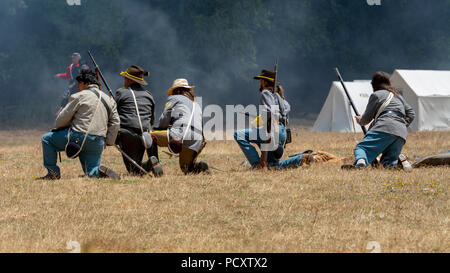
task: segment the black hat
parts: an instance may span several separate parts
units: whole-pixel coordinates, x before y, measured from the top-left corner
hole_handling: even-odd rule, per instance
[[[79,82],[83,82],[85,83],[89,82],[90,84],[94,84],[99,85],[97,78],[97,75],[92,70],[88,69],[82,69],[79,73],[75,79]]]
[[[259,76],[255,76],[254,79],[256,80],[260,80],[262,79],[267,80],[273,82],[275,81],[275,72],[268,70],[262,70],[261,74]]]

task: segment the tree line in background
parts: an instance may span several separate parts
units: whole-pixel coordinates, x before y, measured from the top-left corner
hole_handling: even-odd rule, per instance
[[[91,50],[113,89],[119,88],[123,81],[117,74],[132,64],[138,64],[150,71],[150,88],[161,111],[168,89],[175,78],[184,77],[197,87],[195,92],[208,104],[249,104],[258,102],[258,85],[251,79],[263,68],[272,68],[275,58],[279,58],[281,80],[293,109],[293,117],[307,117],[318,112],[327,95],[331,81],[336,80],[332,68],[339,66],[345,79],[369,79],[376,70],[391,72],[395,69],[450,69],[450,0],[383,0],[381,6],[369,6],[365,0],[352,1],[342,0],[152,0],[81,0],[81,6],[69,6],[66,1],[3,0],[0,6],[0,36],[0,127],[20,127],[46,125],[51,122],[67,83],[52,76],[64,71],[70,63],[70,53],[79,52],[86,58],[86,50]]]

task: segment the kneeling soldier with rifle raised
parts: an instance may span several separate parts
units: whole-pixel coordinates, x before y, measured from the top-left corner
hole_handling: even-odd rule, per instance
[[[249,162],[253,168],[266,168],[270,166],[278,168],[297,167],[302,164],[303,154],[299,154],[282,161],[280,161],[283,154],[286,137],[285,120],[282,119],[287,116],[290,109],[288,103],[284,100],[278,98],[280,93],[273,91],[278,89],[277,74],[278,73],[264,69],[260,75],[253,78],[260,81],[260,90],[261,94],[260,103],[260,109],[263,111],[262,118],[258,118],[257,125],[262,125],[260,128],[239,130],[234,133],[234,137]],[[257,144],[261,150],[261,157],[258,153],[251,143]],[[272,148],[267,147],[269,142],[273,142]],[[265,141],[264,137],[268,138]]]
[[[415,112],[411,107],[395,89],[391,86],[389,74],[384,72],[378,72],[373,75],[371,84],[374,92],[370,97],[365,111],[362,116],[356,116],[357,122],[362,126],[366,125],[373,121],[371,126],[364,138],[354,149],[355,161],[353,165],[343,165],[341,169],[364,169],[375,161],[378,155],[382,153],[381,162],[385,168],[396,168],[402,165],[405,171],[412,171],[411,166],[404,155],[400,153],[406,141],[407,133],[407,129],[415,117]]]
[[[124,77],[124,88],[121,88],[116,91],[115,98],[120,119],[121,126],[119,135],[117,141],[123,152],[130,157],[148,173],[151,169],[155,176],[160,176],[164,173],[158,162],[158,152],[156,143],[154,143],[149,133],[154,123],[154,117],[155,103],[151,93],[143,88],[147,83],[142,77],[148,76],[148,72],[136,65],[132,65],[126,71],[119,74]],[[124,163],[129,173],[139,175],[144,175],[145,173],[137,167],[124,156],[123,157]],[[142,162],[145,150],[150,160],[143,163]]]
[[[194,86],[189,86],[187,79],[178,79],[174,81],[173,85],[168,91],[168,99],[166,103],[165,108],[159,120],[159,131],[152,131],[151,133],[157,140],[157,145],[161,147],[168,147],[171,154],[179,154],[179,165],[184,174],[193,173],[209,172],[209,165],[204,161],[196,162],[196,158],[200,154],[206,143],[203,136],[202,109],[195,100],[195,95],[193,91]]]
[[[109,177],[115,179],[121,179],[115,172],[108,168],[100,165],[102,153],[106,145],[114,145],[115,140],[119,129],[119,116],[116,109],[116,103],[98,88],[98,83],[95,73],[89,70],[82,70],[76,78],[78,85],[78,92],[70,96],[69,101],[56,118],[56,129],[49,133],[45,134],[42,139],[44,166],[48,169],[48,174],[40,179],[53,180],[60,179],[60,170],[57,164],[57,152],[65,150],[69,158],[73,159],[79,156],[79,159],[84,173],[90,177]]]

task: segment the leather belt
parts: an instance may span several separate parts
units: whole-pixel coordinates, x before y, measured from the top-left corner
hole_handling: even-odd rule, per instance
[[[389,110],[390,111],[385,111],[380,114],[380,116],[384,115],[385,114],[392,114],[403,119],[405,119],[405,115],[402,112]]]

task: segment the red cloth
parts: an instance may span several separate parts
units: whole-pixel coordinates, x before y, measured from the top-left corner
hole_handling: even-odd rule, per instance
[[[73,66],[77,67],[76,68],[80,67],[80,64],[77,64],[75,65],[73,63],[69,65],[66,72],[64,73],[57,74],[57,78],[58,77],[62,79],[66,79],[66,80],[68,79],[73,80],[73,77],[72,72]]]

